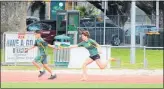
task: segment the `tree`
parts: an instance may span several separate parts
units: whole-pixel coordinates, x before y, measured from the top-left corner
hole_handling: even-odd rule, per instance
[[[88,18],[86,17],[90,18],[89,17],[91,18],[96,16],[98,12],[97,12],[95,7],[91,5],[87,5],[89,6],[79,6],[75,7],[75,9],[80,11],[80,17],[83,18]],[[88,10],[88,8],[89,8],[89,9]]]
[[[130,14],[130,7],[131,5],[129,1],[123,1],[125,2],[121,1],[117,2],[119,1],[108,1],[108,10],[106,11],[107,17],[108,17],[114,22],[112,23],[117,23],[118,20],[121,22],[117,25],[123,26],[127,20],[129,18],[127,16],[131,15]],[[99,9],[103,12],[104,12],[104,9],[102,7],[102,1],[87,1],[89,2],[95,6],[95,7]],[[116,19],[112,19],[114,18],[110,16],[113,15],[120,15],[121,17]]]
[[[131,1],[108,1],[108,10],[106,11],[109,18],[111,17],[108,15],[127,15],[124,17],[124,16],[120,18],[119,17],[120,25],[121,26],[123,26],[130,16],[130,13]],[[137,8],[138,7],[146,13],[150,19],[152,19],[151,16],[151,15],[155,15],[156,7],[155,1],[137,1],[136,4]],[[104,11],[104,9],[102,7],[102,1],[87,1],[92,4],[97,8],[101,10],[103,13]],[[160,18],[162,21],[164,17],[163,12],[164,14],[164,2],[162,1],[160,1],[160,7],[159,5],[160,9],[159,7],[160,11]],[[114,20],[110,19],[114,22],[116,21]],[[162,24],[163,24],[163,22],[159,23]],[[128,16],[127,18],[126,16]]]
[[[138,7],[146,13],[149,18],[153,21],[154,18],[152,18],[152,14],[155,18],[156,12],[156,1],[139,1],[141,2],[136,2],[137,7]],[[164,12],[164,2],[162,1],[160,1],[159,4],[159,20],[160,18],[159,23],[160,27],[163,27],[163,23],[164,15],[163,16]]]
[[[17,32],[22,32],[26,31],[26,14],[28,2],[16,1],[12,2],[2,1],[1,4],[1,32],[11,31],[14,32],[12,31]]]
[[[46,7],[46,3],[43,1],[32,1],[30,4],[30,5],[28,9],[29,10],[31,10],[31,16],[33,16],[34,12],[37,10],[39,10],[39,17],[42,21],[43,20],[45,19]]]

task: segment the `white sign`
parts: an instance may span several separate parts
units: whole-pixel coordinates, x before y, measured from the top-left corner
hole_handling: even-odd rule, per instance
[[[68,68],[82,68],[82,66],[84,62],[88,57],[89,59],[89,54],[88,50],[82,47],[78,48],[74,48],[70,49],[70,59],[69,63]],[[102,63],[103,63],[107,62],[107,60],[111,57],[111,53],[110,48],[108,48],[104,46],[100,47],[102,48],[102,54],[100,55],[100,59]],[[99,68],[95,61],[94,62],[88,65],[87,67],[90,68]],[[108,60],[108,63],[107,67],[110,68],[110,64]]]
[[[33,46],[35,42],[35,38],[34,34],[30,33],[23,34],[19,33],[6,33],[5,36],[5,62],[32,62],[37,54],[37,48],[35,49],[33,49],[27,52],[25,52],[25,50]]]

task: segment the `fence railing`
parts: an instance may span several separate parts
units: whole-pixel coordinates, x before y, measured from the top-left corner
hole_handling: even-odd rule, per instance
[[[106,27],[105,32],[105,44],[111,44],[120,45],[124,40],[124,34],[125,36],[124,32],[125,33],[123,29],[122,28],[114,27]],[[89,31],[90,35],[91,38],[95,40],[100,44],[103,45],[103,40],[104,42],[103,38],[104,40],[104,31],[103,27],[79,27],[79,29],[84,29]],[[120,41],[115,43],[114,43],[113,39],[114,40]]]
[[[130,16],[126,15],[107,15],[106,22],[115,24],[116,25],[119,27],[123,27],[124,25],[125,29],[127,25],[130,25]],[[136,25],[156,25],[156,16],[154,15],[136,15]],[[96,24],[96,22],[102,22],[104,21],[103,17],[104,18],[103,14],[102,16],[95,16],[91,18],[86,18],[88,19],[83,18],[81,21],[81,23],[86,22],[82,25],[88,26],[87,27],[91,26],[95,26]],[[160,21],[159,24],[159,28],[164,28],[163,25],[163,16],[159,16],[161,15],[158,16],[160,20],[158,21]]]
[[[126,29],[119,27],[106,27],[105,30],[105,45],[121,46],[125,45],[129,45],[131,41],[131,38],[130,29]],[[137,29],[136,32],[136,45],[144,46],[157,47],[163,47],[163,32],[160,31],[159,34],[153,34],[155,33],[149,34],[147,33],[151,33],[151,31],[152,29],[145,28],[143,29]],[[99,44],[104,45],[103,43],[104,39],[104,28],[102,27],[78,27],[78,29],[88,30],[90,34],[90,37],[98,42]]]

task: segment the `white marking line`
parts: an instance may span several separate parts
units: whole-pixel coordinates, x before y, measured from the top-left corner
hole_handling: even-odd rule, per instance
[[[90,74],[93,75],[163,75],[163,70],[130,70],[126,69],[120,70],[114,70],[110,69],[102,70],[93,70],[89,69],[88,72],[89,76]],[[67,74],[82,74],[82,70],[53,70],[54,73],[62,74],[66,73]],[[39,72],[36,70],[1,70],[1,72]]]

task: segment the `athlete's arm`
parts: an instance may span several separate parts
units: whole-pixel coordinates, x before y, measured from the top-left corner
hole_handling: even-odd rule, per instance
[[[68,47],[64,47],[58,46],[60,47],[56,49],[66,49],[77,48],[79,46],[77,45],[72,45]]]
[[[33,46],[30,48],[24,51],[27,52],[29,50],[30,50],[38,46],[36,40],[35,41],[34,46]]]
[[[36,47],[37,46],[34,46],[24,51],[27,52],[29,50],[30,50]]]
[[[99,53],[101,54],[102,52],[101,46],[97,43],[96,44],[97,48]]]
[[[66,48],[70,48],[71,49],[72,48],[83,47],[83,42],[80,42],[80,43],[76,45],[72,45],[68,47],[63,47]],[[62,47],[59,47],[60,50]]]
[[[91,43],[93,46],[97,48],[99,53],[101,54],[102,53],[101,48],[101,47],[96,41],[92,40]]]
[[[52,45],[48,44],[48,47],[55,49],[59,49],[57,48],[56,48]]]
[[[67,48],[71,48],[69,49],[73,48],[82,47],[81,43],[80,43],[76,45],[72,45],[68,47],[64,47]],[[61,48],[60,47],[60,49],[61,49]]]
[[[68,48],[77,48],[79,46],[77,45],[72,45]]]

